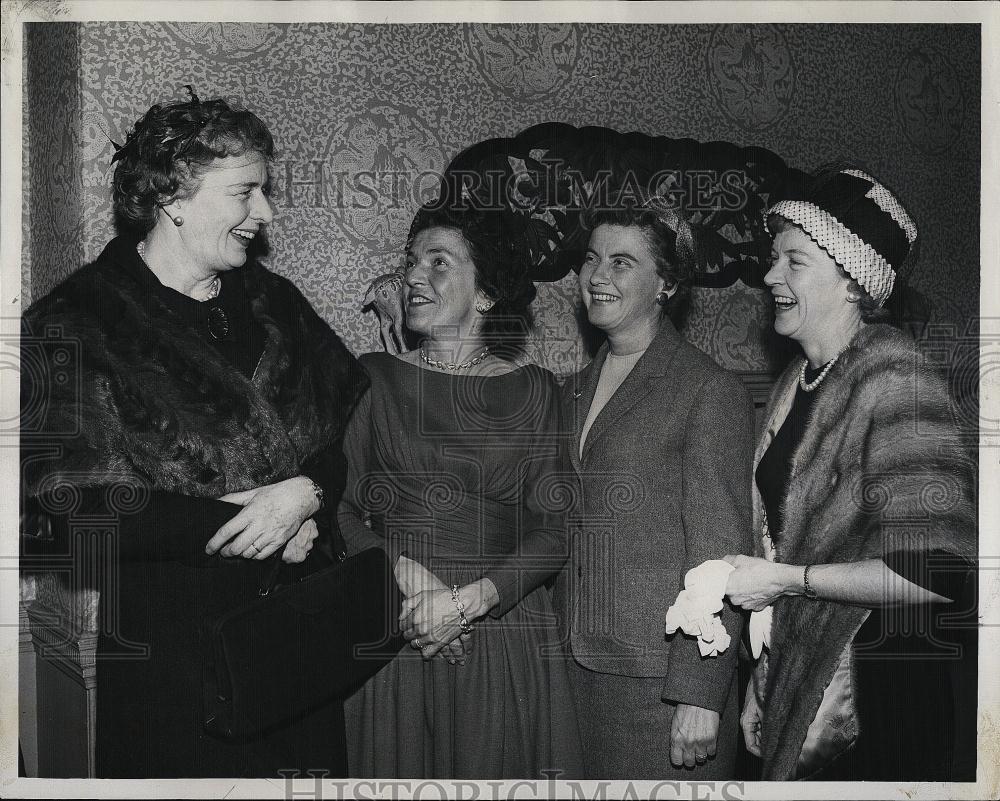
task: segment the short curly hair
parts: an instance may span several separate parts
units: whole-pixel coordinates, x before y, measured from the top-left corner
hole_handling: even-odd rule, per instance
[[[694,229],[681,214],[673,213],[669,222],[664,213],[651,208],[638,206],[626,206],[614,208],[598,208],[584,212],[582,223],[585,229],[592,232],[601,225],[609,225],[639,228],[647,242],[656,265],[658,275],[663,279],[668,287],[676,287],[676,292],[661,305],[661,310],[679,330],[684,323],[691,306],[691,291],[697,260],[697,248]]]
[[[407,250],[420,232],[433,228],[450,228],[461,233],[475,266],[477,288],[494,301],[494,305],[483,317],[481,333],[495,355],[512,361],[523,354],[525,342],[533,322],[530,306],[536,295],[536,288],[530,276],[530,266],[520,237],[515,232],[516,227],[503,211],[477,209],[471,206],[443,205],[438,201],[432,201],[419,208],[412,222],[407,240]]]
[[[269,162],[274,156],[273,137],[264,123],[253,113],[244,109],[234,109],[223,99],[200,101],[193,94],[190,101],[152,106],[136,123],[114,158],[117,163],[113,180],[113,205],[119,227],[136,230],[143,236],[155,226],[157,209],[162,204],[194,193],[206,168],[216,159],[256,152]]]

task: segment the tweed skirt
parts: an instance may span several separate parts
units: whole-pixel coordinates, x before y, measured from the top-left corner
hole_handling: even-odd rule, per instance
[[[579,723],[588,779],[635,780],[717,780],[734,778],[738,730],[738,702],[735,680],[731,685],[725,708],[721,716],[716,756],[700,766],[675,768],[670,762],[670,732],[675,706],[660,700],[664,679],[625,676],[595,672],[583,667],[570,657],[568,661],[569,679]]]

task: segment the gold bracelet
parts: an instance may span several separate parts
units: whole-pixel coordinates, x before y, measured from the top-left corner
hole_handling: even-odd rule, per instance
[[[814,600],[818,598],[818,596],[814,588],[810,585],[809,578],[809,571],[812,565],[808,565],[804,567],[803,578],[804,596]]]
[[[459,622],[462,633],[467,634],[471,633],[475,629],[469,621],[465,613],[465,606],[459,596],[459,584],[453,584],[451,589],[452,595],[452,599],[458,611],[459,617]]]

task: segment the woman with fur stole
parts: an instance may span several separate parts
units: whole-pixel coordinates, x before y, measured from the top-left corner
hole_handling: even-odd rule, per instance
[[[770,207],[767,221],[774,238],[767,284],[775,298],[775,331],[796,340],[805,354],[789,365],[772,392],[755,458],[754,505],[756,556],[734,555],[726,593],[733,602],[756,612],[749,626],[754,654],[760,652],[741,720],[748,749],[762,758],[764,780],[969,780],[975,776],[975,599],[976,528],[975,467],[955,428],[946,382],[923,362],[914,344],[900,331],[876,321],[917,236],[916,226],[891,191],[867,173],[849,169],[819,173],[805,190]]]

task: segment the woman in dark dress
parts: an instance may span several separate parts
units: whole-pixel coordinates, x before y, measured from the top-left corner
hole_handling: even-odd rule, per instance
[[[361,357],[372,382],[349,427],[344,446],[351,467],[340,515],[342,531],[352,551],[376,544],[390,550],[405,595],[401,617],[411,645],[347,702],[351,776],[423,778],[543,778],[545,769],[580,776],[578,737],[546,583],[566,560],[565,516],[557,501],[567,476],[558,433],[558,389],[552,374],[534,365],[514,365],[534,289],[515,245],[506,239],[497,214],[426,209],[419,212],[410,231],[404,289],[407,328],[421,337],[420,348],[398,356],[382,353]]]
[[[24,315],[23,357],[40,368],[23,371],[22,487],[28,534],[52,533],[45,554],[74,549],[77,582],[95,583],[101,594],[97,676],[97,777],[277,777],[279,769],[325,769],[338,776],[346,773],[342,707],[336,702],[256,739],[236,743],[211,736],[202,726],[203,622],[255,596],[272,570],[268,558],[284,548],[281,558],[304,573],[329,563],[332,517],[324,507],[335,504],[343,483],[341,440],[348,415],[368,382],[354,359],[294,286],[247,255],[273,216],[267,193],[272,137],[258,117],[219,100],[201,102],[192,94],[191,101],[151,107],[115,155],[114,203],[123,232],[92,262],[31,306]],[[81,538],[78,522],[109,532],[107,540]],[[58,342],[70,343],[73,360],[60,359]],[[44,556],[21,563],[45,568],[56,563]],[[61,373],[65,380],[40,380]]]
[[[771,267],[765,279],[775,298],[775,331],[799,342],[805,355],[793,361],[774,387],[755,459],[754,508],[757,556],[733,556],[727,592],[733,602],[773,617],[750,622],[751,635],[760,625],[764,642],[741,720],[748,749],[763,758],[763,779],[969,780],[975,777],[975,583],[976,541],[975,468],[957,436],[945,383],[901,332],[877,321],[916,236],[916,226],[892,193],[869,174],[850,169],[819,174],[800,196],[780,201],[769,210],[768,223],[774,238]]]

